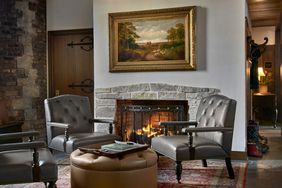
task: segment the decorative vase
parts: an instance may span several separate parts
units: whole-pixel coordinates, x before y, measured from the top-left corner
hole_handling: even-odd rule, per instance
[[[259,93],[268,93],[268,85],[259,85]]]

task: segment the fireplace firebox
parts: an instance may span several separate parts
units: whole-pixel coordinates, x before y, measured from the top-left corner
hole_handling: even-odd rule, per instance
[[[169,134],[175,134],[178,130],[174,127],[167,129],[159,125],[159,121],[183,121],[187,120],[188,114],[188,100],[143,100],[121,99],[116,100],[115,129],[116,133],[120,135],[124,141],[131,141],[143,144],[147,144],[150,145],[151,138],[155,136],[163,135],[165,132]]]

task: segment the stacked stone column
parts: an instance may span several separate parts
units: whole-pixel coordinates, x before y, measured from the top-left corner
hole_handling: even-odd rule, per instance
[[[45,129],[44,116],[43,99],[47,97],[46,72],[46,0],[1,0],[0,5],[0,13],[1,11],[0,21],[0,100],[5,101],[6,110],[7,112],[9,121],[24,121],[23,130],[35,129],[41,131],[41,138],[45,138]]]

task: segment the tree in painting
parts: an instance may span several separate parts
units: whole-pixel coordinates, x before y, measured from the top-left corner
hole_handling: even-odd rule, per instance
[[[185,32],[184,25],[181,23],[179,23],[174,26],[176,27],[171,27],[167,32],[167,38],[168,42],[164,44],[161,45],[160,48],[163,52],[162,55],[163,59],[184,59],[185,57],[185,50],[184,52],[185,46]]]
[[[180,23],[179,23],[177,24],[176,25],[176,26],[171,28],[167,31],[168,35],[167,36],[168,42],[171,42],[175,44],[184,44],[185,33],[184,32],[184,25]]]
[[[118,24],[118,59],[120,62],[133,61],[149,61],[172,60],[181,60],[185,58],[185,30],[183,20],[172,19],[170,23],[168,20],[156,20],[133,22],[124,22]]]
[[[138,44],[136,44],[136,39],[139,38],[140,38],[136,32],[136,29],[132,22],[125,22],[123,23],[119,23],[118,32],[119,51],[119,61],[125,61],[129,59],[134,59],[138,58],[139,55],[138,54],[134,52],[135,51],[133,50],[138,48]]]

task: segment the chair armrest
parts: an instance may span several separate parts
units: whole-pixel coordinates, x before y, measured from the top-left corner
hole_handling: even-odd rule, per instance
[[[47,126],[51,126],[59,128],[64,128],[65,129],[69,128],[70,125],[66,123],[51,122],[47,122],[47,124],[46,122]]]
[[[113,128],[114,120],[112,119],[98,119],[92,118],[94,119],[90,119],[89,122],[92,123],[105,123],[109,124],[109,133],[112,134],[113,132]]]
[[[16,143],[0,144],[0,151],[16,150],[25,149],[35,149],[39,148],[44,147],[46,146],[45,142],[41,141],[33,141],[31,142],[26,142]]]
[[[89,120],[91,123],[110,123],[108,124],[112,123],[113,125],[114,121],[113,119],[97,119],[94,118]]]
[[[198,122],[194,121],[162,121],[158,124],[164,126],[188,126],[193,125],[197,126]]]
[[[0,134],[0,140],[5,140],[14,139],[26,137],[31,137],[29,138],[39,135],[39,132],[37,131],[25,131],[27,132],[22,132],[8,133]]]
[[[163,121],[159,122],[159,125],[164,126],[164,133],[167,137],[168,133],[168,127],[171,126],[177,127],[181,126],[182,127],[180,131],[182,132],[185,132],[185,130],[183,131],[183,127],[191,126],[195,126],[196,127],[198,123],[199,122],[193,121]]]
[[[194,128],[185,128],[185,132],[187,133],[194,132],[215,132],[219,131],[220,132],[233,131],[233,128],[229,127],[196,127]]]
[[[189,148],[193,148],[193,137],[192,133],[195,132],[220,132],[233,131],[233,128],[229,127],[197,127],[193,128],[185,128],[185,133],[187,133],[189,142],[188,145],[189,143]]]
[[[30,151],[32,155],[32,166],[33,181],[40,181],[40,177],[41,173],[39,166],[39,154],[38,149],[46,146],[44,141],[33,141],[31,142],[12,143],[4,144],[0,144],[0,152],[15,150],[19,150]],[[19,154],[20,156],[20,153]]]
[[[51,122],[46,122],[46,125],[52,127],[62,128],[65,129],[65,134],[64,132],[65,138],[65,140],[68,141],[69,139],[69,130],[68,130],[70,126],[70,124],[65,123]]]

